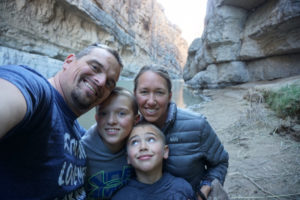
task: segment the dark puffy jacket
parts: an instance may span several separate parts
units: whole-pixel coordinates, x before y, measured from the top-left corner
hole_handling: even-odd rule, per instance
[[[189,182],[190,182],[195,191],[200,187],[201,181],[210,182],[214,179],[218,179],[222,185],[224,182],[227,171],[229,157],[223,146],[214,131],[209,124],[204,116],[202,115],[177,108],[176,104],[170,103],[168,111],[168,116],[162,131],[166,134],[167,143],[169,146],[169,157],[166,162],[165,170],[176,176],[185,178]]]

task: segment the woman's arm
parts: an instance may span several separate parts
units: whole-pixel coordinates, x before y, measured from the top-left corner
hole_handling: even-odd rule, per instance
[[[225,177],[227,173],[228,166],[229,156],[227,152],[216,134],[212,128],[206,120],[205,128],[203,129],[202,140],[204,141],[202,145],[206,152],[205,155],[207,163],[206,164],[207,168],[207,172],[202,181],[203,185],[209,185],[204,183],[212,182],[214,179],[218,179],[221,184],[223,184],[225,180]]]

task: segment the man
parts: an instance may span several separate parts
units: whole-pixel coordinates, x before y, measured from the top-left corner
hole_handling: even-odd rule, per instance
[[[115,86],[123,66],[118,53],[106,46],[99,44],[93,44],[76,55],[72,54],[67,57],[61,70],[53,77],[47,80],[35,71],[25,66],[0,66],[0,178],[0,189],[1,199],[83,199],[85,195],[83,184],[86,168],[86,156],[80,141],[83,130],[75,119],[106,99]]]

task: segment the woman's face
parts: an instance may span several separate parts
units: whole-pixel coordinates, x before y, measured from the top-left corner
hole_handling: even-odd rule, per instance
[[[147,121],[156,125],[161,128],[166,120],[167,115],[168,105],[171,99],[172,94],[168,90],[167,81],[157,73],[150,71],[146,71],[138,78],[137,85],[135,92],[135,94],[139,106],[139,110],[143,116]]]

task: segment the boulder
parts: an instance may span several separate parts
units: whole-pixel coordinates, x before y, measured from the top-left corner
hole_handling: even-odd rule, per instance
[[[183,71],[183,77],[187,84],[194,88],[196,81],[198,89],[221,87],[252,81],[263,80],[270,80],[278,78],[282,78],[300,74],[300,1],[273,0],[269,1],[263,0],[255,0],[251,1],[243,0],[208,0],[204,31],[201,38],[196,38],[197,42],[191,45],[186,64]],[[209,66],[217,66],[217,70],[212,70]]]

